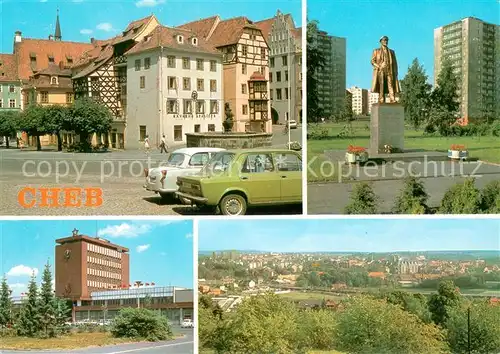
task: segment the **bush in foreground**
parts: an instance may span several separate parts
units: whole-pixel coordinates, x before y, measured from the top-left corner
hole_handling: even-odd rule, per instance
[[[154,341],[167,340],[172,338],[172,332],[170,327],[166,318],[161,316],[150,310],[142,308],[127,308],[120,311],[118,315],[114,320],[111,328],[111,332],[114,337],[143,338],[149,341]]]
[[[362,182],[355,185],[350,197],[351,201],[345,208],[345,214],[377,214],[377,197],[375,194],[371,185],[365,182]]]

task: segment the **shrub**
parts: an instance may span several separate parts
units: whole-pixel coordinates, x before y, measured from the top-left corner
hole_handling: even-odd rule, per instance
[[[447,190],[443,198],[439,209],[439,213],[446,214],[477,214],[481,212],[481,195],[479,190],[475,186],[475,178],[468,178],[462,183],[458,183]]]
[[[150,341],[168,340],[173,334],[166,318],[148,309],[140,308],[127,308],[121,310],[115,318],[111,327],[111,332],[114,337],[145,338]]]
[[[362,183],[356,184],[352,192],[350,197],[351,201],[345,208],[345,214],[377,214],[376,202],[377,204],[377,197],[374,192],[370,184],[363,182]]]
[[[481,208],[484,213],[494,214],[499,212],[500,194],[500,180],[494,180],[486,185],[481,192]]]
[[[426,192],[423,183],[414,176],[409,176],[405,179],[403,187],[400,192],[400,193],[396,199],[395,204],[393,208],[393,212],[397,214],[424,214],[428,211],[427,202],[429,196]]]
[[[323,140],[328,138],[329,134],[329,129],[324,127],[316,126],[309,126],[308,128],[307,139],[314,140]]]

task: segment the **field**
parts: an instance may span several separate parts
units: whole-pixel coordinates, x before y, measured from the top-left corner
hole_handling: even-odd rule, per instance
[[[0,348],[6,350],[18,350],[29,349],[33,350],[58,349],[70,349],[83,348],[91,346],[101,346],[136,342],[138,341],[128,338],[113,338],[110,333],[93,332],[95,333],[76,333],[69,335],[56,338],[45,339],[18,337],[2,337],[0,342]]]
[[[328,129],[328,138],[319,140],[308,140],[307,147],[308,162],[309,164],[308,173],[308,182],[331,181],[337,181],[338,178],[336,174],[326,177],[321,177],[320,168],[322,162],[326,160],[324,153],[325,150],[346,150],[349,145],[363,146],[368,149],[370,137],[369,121],[365,120],[363,121],[355,121],[352,125],[352,132],[350,137],[340,138],[337,135],[343,131],[345,123],[309,124],[308,129],[309,134],[314,129]],[[500,139],[494,136],[478,137],[440,137],[424,135],[423,130],[417,131],[408,127],[405,130],[405,149],[446,152],[452,144],[465,145],[469,151],[471,157],[484,161],[495,163],[500,163]],[[309,163],[315,156],[314,162]]]
[[[289,293],[279,294],[279,296],[288,300],[292,301],[296,301],[319,300],[324,300],[322,299],[329,300],[338,301],[343,299],[345,297],[332,295],[322,293],[308,292],[301,292],[295,291]]]

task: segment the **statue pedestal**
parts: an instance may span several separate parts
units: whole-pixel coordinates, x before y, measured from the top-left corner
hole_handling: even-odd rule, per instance
[[[384,145],[390,145],[393,149],[397,149],[399,152],[403,152],[404,148],[404,109],[402,105],[398,103],[377,103],[372,105],[370,128],[370,147],[369,151],[370,155],[376,155],[380,153],[384,153]]]

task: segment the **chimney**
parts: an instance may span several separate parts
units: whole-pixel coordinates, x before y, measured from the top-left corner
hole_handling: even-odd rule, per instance
[[[51,33],[48,37],[49,40],[53,40],[53,36]]]
[[[16,31],[15,34],[15,43],[20,43],[22,40],[22,32],[20,31]]]
[[[90,38],[90,43],[93,44],[95,43],[95,38],[93,37]]]

